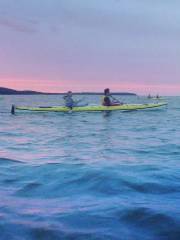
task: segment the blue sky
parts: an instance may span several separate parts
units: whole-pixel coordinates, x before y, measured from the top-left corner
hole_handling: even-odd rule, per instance
[[[65,91],[69,89],[76,91],[88,90],[93,91],[100,90],[107,86],[116,91],[135,91],[140,94],[155,93],[175,95],[180,92],[180,47],[179,43],[180,37],[180,1],[174,0],[158,0],[154,1],[142,0],[92,0],[88,1],[80,0],[32,0],[28,1],[22,0],[0,0],[0,85],[22,89],[34,89],[52,91]]]

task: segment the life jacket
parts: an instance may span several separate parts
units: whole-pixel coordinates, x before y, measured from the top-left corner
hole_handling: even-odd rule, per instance
[[[67,107],[71,107],[69,108],[73,107],[74,103],[74,100],[72,99],[73,98],[67,95],[64,96],[65,106]]]
[[[107,96],[103,96],[102,99],[102,105],[105,106],[111,106],[111,101],[109,97]]]

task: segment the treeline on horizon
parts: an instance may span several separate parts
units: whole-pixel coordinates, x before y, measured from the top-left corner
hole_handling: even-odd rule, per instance
[[[50,93],[34,91],[29,90],[25,90],[21,91],[7,88],[1,87],[0,88],[0,95],[40,95],[38,94],[45,95],[64,95],[65,93],[66,92],[58,93]],[[81,95],[101,95],[104,93],[102,92],[75,92],[72,94]],[[136,94],[135,93],[123,92],[112,92],[114,96],[115,95],[129,95],[136,96]]]

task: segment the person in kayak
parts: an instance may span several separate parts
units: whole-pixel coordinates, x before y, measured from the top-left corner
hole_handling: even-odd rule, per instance
[[[71,109],[74,107],[81,107],[89,105],[86,103],[80,103],[84,100],[82,99],[78,100],[74,100],[72,96],[73,96],[73,93],[70,91],[68,91],[66,95],[63,97],[66,108],[67,107]]]
[[[118,100],[113,97],[110,93],[110,89],[108,88],[107,87],[104,91],[104,94],[102,104],[104,106],[116,106],[124,104],[122,103]]]
[[[75,103],[72,97],[72,92],[70,91],[68,91],[66,95],[63,97],[64,101],[66,107],[71,108],[73,107]]]

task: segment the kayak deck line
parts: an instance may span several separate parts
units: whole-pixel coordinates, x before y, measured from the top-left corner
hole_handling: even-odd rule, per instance
[[[93,106],[75,107],[71,109],[67,107],[63,106],[45,107],[24,107],[12,105],[11,113],[14,114],[15,112],[15,110],[24,111],[44,112],[70,112],[68,111],[75,112],[92,112],[111,111],[118,111],[135,110],[139,110],[151,108],[156,108],[167,105],[167,103],[165,102],[159,102],[161,103],[141,104],[126,104],[115,106],[104,106],[98,105],[100,106]]]

